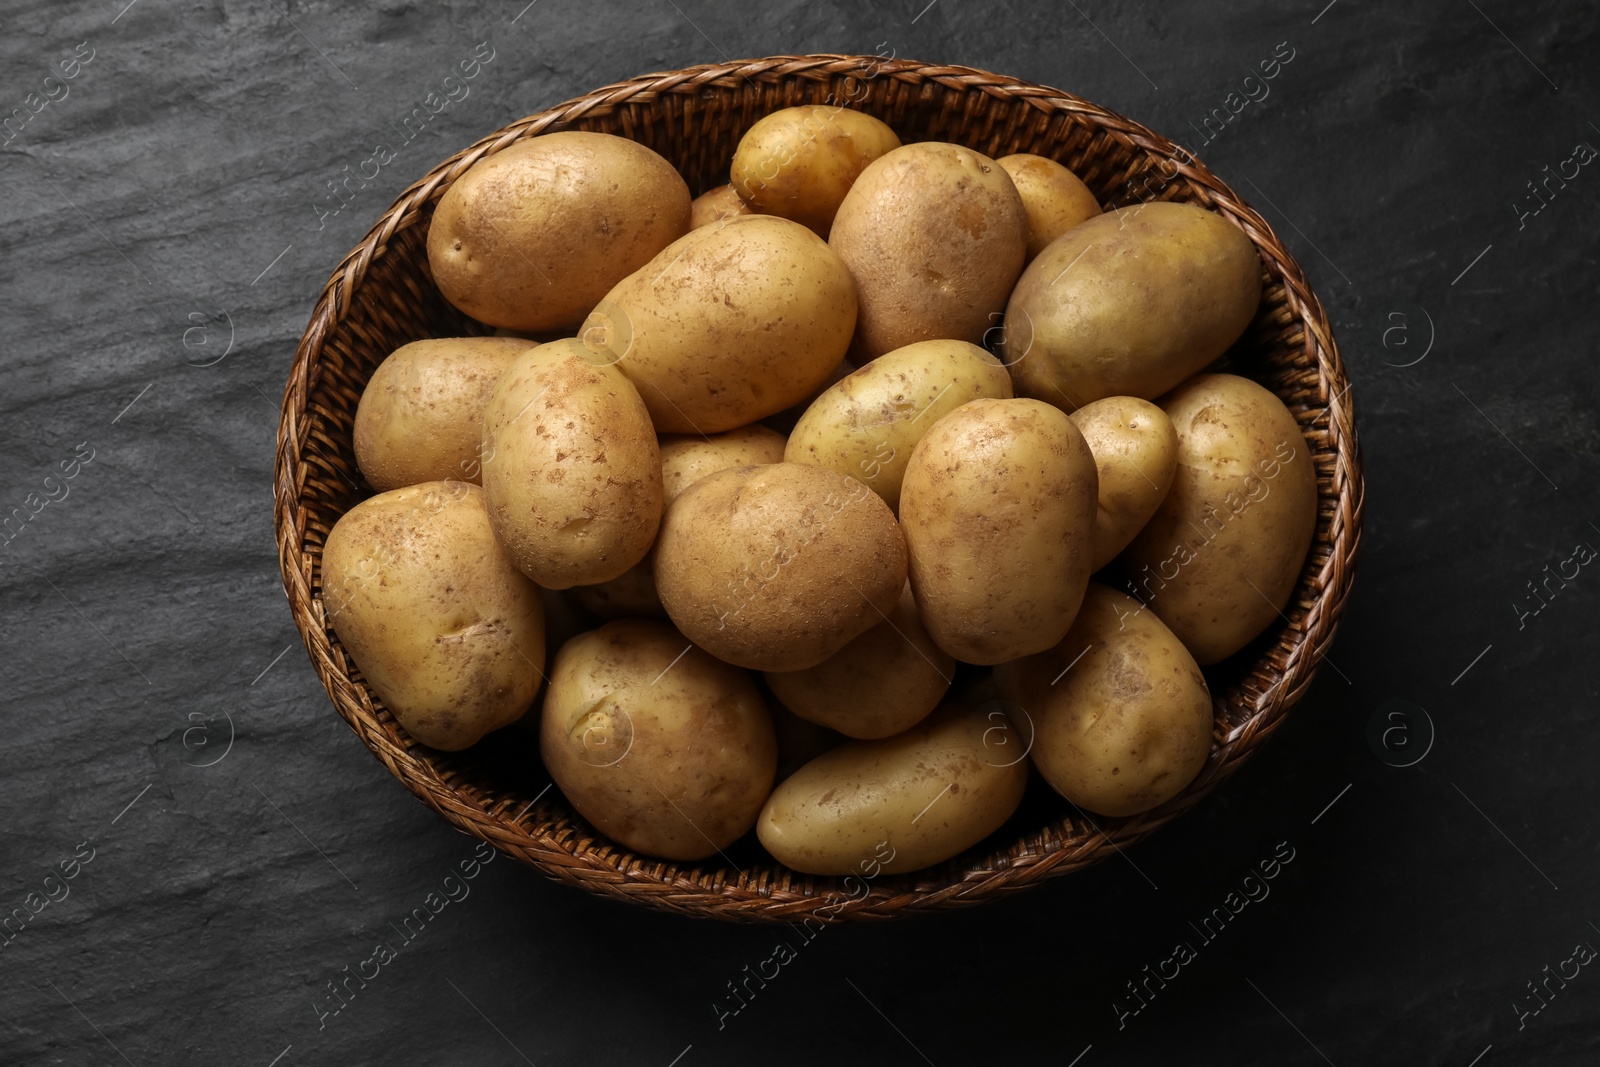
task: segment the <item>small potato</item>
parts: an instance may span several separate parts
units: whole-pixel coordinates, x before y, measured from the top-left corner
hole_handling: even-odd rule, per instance
[[[801,872],[823,875],[914,871],[947,860],[981,841],[1005,822],[1020,804],[1027,778],[1027,763],[1014,727],[1001,711],[981,712],[946,706],[906,732],[885,740],[848,742],[814,759],[775,788],[756,822],[761,844],[782,864]]]
[[[485,411],[483,481],[490,520],[499,539],[518,568],[546,588],[561,589],[617,578],[644,558],[656,534],[662,507],[662,483],[658,446],[646,408],[628,379],[613,367],[591,363],[582,342],[568,338],[528,350],[504,374]]]
[[[1008,175],[992,159],[962,147],[940,142],[918,142],[893,150],[863,170],[840,207],[828,240],[855,280],[860,309],[850,358],[859,364],[893,350],[922,340],[955,339],[981,345],[987,330],[997,325],[1026,255],[1027,223],[1023,203]]]
[[[937,422],[917,445],[904,475],[899,514],[909,553],[912,585],[923,623],[940,647],[959,660],[987,666],[1047,649],[1060,640],[1074,620],[1090,573],[1097,481],[1093,458],[1079,430],[1059,409],[1032,399],[982,399],[969,402]]]
[[[617,366],[638,387],[658,432],[712,434],[746,425],[786,408],[817,390],[844,356],[856,321],[856,295],[848,270],[825,242],[799,224],[768,215],[735,216],[691,231],[606,294],[586,320],[581,336],[595,356]]]
[[[1090,583],[1077,619],[1062,643],[1043,653],[998,666],[994,674],[1003,696],[1025,710],[1032,727],[1031,759],[1049,784],[1078,807],[1107,816],[1128,816],[1154,808],[1177,795],[1202,769],[1210,750],[1213,727],[1212,702],[1202,672],[1178,638],[1136,600],[1097,583]],[[1029,728],[1020,722],[1017,728],[1026,736]]]
[[[689,189],[670,163],[642,144],[607,134],[566,130],[516,143],[480,160],[454,181],[440,200],[427,231],[427,253],[436,285],[450,303],[482,323],[524,331],[571,329],[608,290],[689,230]]]
[[[955,669],[955,660],[935,644],[921,623],[909,584],[888,617],[815,667],[795,672],[767,672],[764,678],[781,703],[797,715],[855,738],[880,739],[902,732],[926,717],[947,694]]]
[[[399,347],[377,367],[361,395],[354,422],[353,443],[358,465],[372,488],[384,491],[422,482],[453,479],[481,484],[480,450],[484,409],[499,379],[518,355],[536,343],[513,338],[468,337],[419,340]]]
[[[915,343],[880,356],[826,390],[812,403],[790,434],[784,453],[786,461],[824,466],[860,480],[896,509],[905,468],[918,441],[940,418],[969,401],[981,398],[1011,398],[1013,386],[1005,369],[989,352],[965,341],[935,340]]]
[[[1069,416],[1082,433],[1095,460],[1098,477],[1098,505],[1095,522],[1092,570],[1099,571],[1120,554],[1149,520],[1170,489],[1176,469],[1177,437],[1165,412],[1152,403],[1132,397],[1110,397],[1082,406]]]
[[[696,648],[668,624],[622,619],[572,639],[556,653],[542,715],[541,755],[553,779],[580,814],[604,834],[631,850],[683,862],[703,859],[732,844],[751,828],[773,783],[776,761],[773,727],[753,679]]]
[[[1317,482],[1310,451],[1292,414],[1272,392],[1245,378],[1224,374],[1198,375],[1164,398],[1162,405],[1177,434],[1177,463],[1174,484],[1155,514],[1124,555],[1139,595],[1179,638],[1202,666],[1214,664],[1234,654],[1280,617],[1302,572],[1317,522]]]
[[[599,617],[607,619],[630,618],[667,618],[655,588],[652,558],[648,555],[620,576],[601,583],[575,586],[571,590],[571,595],[584,609]]]
[[[423,483],[376,495],[356,505],[336,522],[324,546],[321,564],[322,596],[328,619],[374,693],[407,732],[423,744],[449,751],[465,749],[489,732],[514,722],[527,711],[538,691],[545,654],[544,624],[539,589],[515,568],[492,534],[481,488],[462,481]]]
[[[688,638],[726,662],[764,671],[802,670],[822,662],[882,619],[894,607],[906,578],[906,545],[889,507],[858,482],[825,468],[781,463],[722,470],[694,483],[677,495],[664,517],[655,552],[657,588],[669,616]]]
[[[728,184],[714,188],[693,200],[691,206],[690,229],[695,229],[723,219],[752,213],[750,206],[742,200],[732,185]]]
[[[757,121],[745,134],[736,149],[731,166],[731,181],[739,196],[760,213],[784,217],[806,226],[826,240],[840,205],[861,172],[876,159],[901,146],[894,131],[874,117],[841,106],[801,105],[774,112]]]
[[[662,435],[660,444],[665,502],[669,504],[689,485],[715,472],[732,467],[771,464],[783,461],[785,442],[784,435],[760,425],[752,425],[710,436]]]
[[[1094,195],[1070,169],[1051,159],[1026,153],[1004,156],[995,161],[1011,176],[1026,210],[1028,235],[1027,258],[1030,262],[1047,246],[1062,234],[1102,212]]]

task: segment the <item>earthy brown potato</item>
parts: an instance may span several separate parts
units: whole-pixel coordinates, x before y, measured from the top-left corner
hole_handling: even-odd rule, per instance
[[[782,463],[722,470],[692,484],[675,498],[663,520],[655,552],[657,589],[672,621],[694,642],[727,662],[760,670],[789,671],[817,665],[878,622],[893,608],[906,578],[906,545],[889,507],[857,481],[821,467]]]
[[[1241,229],[1220,215],[1189,204],[1155,202],[1096,215],[1053,242],[1028,266],[1009,298],[1000,354],[1012,375],[1018,395],[1044,400],[1069,411],[1104,397],[1121,395],[1153,400],[1221,356],[1249,325],[1261,298],[1262,267],[1254,245]]]
[[[745,134],[736,149],[731,166],[731,181],[739,196],[759,212],[792,219],[827,240],[836,212],[856,179],[871,162],[901,145],[898,136],[880,120],[842,106],[803,105],[779,110],[760,119]]]
[[[856,321],[856,297],[849,273],[825,242],[799,224],[771,216],[750,215],[731,218],[693,230],[610,291],[585,322],[581,337],[596,357],[614,364],[636,384],[658,432],[710,434],[741,427],[787,407],[817,390],[843,357]]]
[[[1201,770],[1209,753],[1213,727],[1212,703],[1202,672],[1182,643],[1151,612],[1143,612],[1138,600],[1091,582],[1076,621],[1062,642],[1046,652],[996,667],[996,679],[1004,696],[1024,710],[1032,725],[1031,759],[1049,784],[1074,804],[1105,816],[1128,816],[1154,808],[1178,794]],[[1020,722],[1017,729],[1027,736],[1028,727]]]
[[[1069,416],[1084,436],[1094,458],[1098,476],[1098,504],[1095,522],[1092,570],[1098,571],[1112,561],[1144,527],[1170,489],[1176,468],[1177,439],[1169,418],[1158,406],[1133,397],[1109,397],[1081,407]]]
[[[361,396],[353,426],[353,443],[358,465],[372,488],[383,491],[427,481],[458,480],[481,484],[481,439],[483,412],[498,381],[517,356],[534,344],[515,338],[466,337],[420,340],[399,347],[376,368]]]
[[[775,696],[794,714],[859,739],[879,739],[899,733],[924,719],[944,698],[954,674],[955,660],[936,645],[921,623],[909,584],[888,617],[815,667],[795,672],[767,672],[765,677]]]
[[[851,356],[857,364],[918,341],[951,338],[981,345],[987,330],[998,322],[1026,254],[1027,224],[1023,203],[1008,175],[994,160],[965,148],[940,142],[917,142],[891,151],[863,170],[840,207],[828,240],[855,280],[860,310]]]
[[[1304,566],[1317,520],[1317,484],[1311,453],[1293,416],[1274,394],[1250,380],[1222,373],[1196,376],[1162,400],[1177,436],[1177,466],[1173,486],[1150,521],[1124,554],[1140,596],[1204,666],[1234,655],[1281,615]]]
[[[413,738],[432,747],[453,751],[469,747],[485,734],[519,719],[538,694],[545,652],[543,616],[538,588],[515,568],[492,534],[481,489],[463,481],[425,483],[379,494],[356,505],[340,518],[328,535],[321,561],[322,596],[328,619],[374,693]]]
[[[959,660],[986,666],[1044,650],[1060,640],[1076,615],[1090,572],[1097,478],[1092,456],[1080,432],[1058,408],[1030,399],[980,399],[961,406],[934,425],[919,443],[906,470],[900,498],[900,520],[909,551],[911,580],[923,623],[940,647]]]
[[[541,135],[512,145],[480,160],[457,179],[441,198],[428,230],[427,251],[435,282],[449,302],[481,322],[528,332],[572,328],[616,284],[689,230],[690,200],[687,186],[672,165],[645,146],[627,139],[600,133],[569,131]]]
[[[579,813],[603,833],[629,849],[673,860],[701,860],[732,844],[750,828],[772,786],[777,758],[772,724],[754,681],[744,672],[715,660],[665,623],[622,619],[572,639],[556,654],[542,716],[541,753],[549,773]]]
[[[695,229],[723,219],[751,213],[751,207],[741,199],[732,185],[728,184],[714,188],[693,200],[691,206],[690,228]]]
[[[719,470],[741,466],[761,465],[782,462],[786,440],[783,435],[760,425],[752,425],[710,436],[663,435],[660,440],[664,495],[667,505],[691,484]]]
[[[1102,212],[1094,195],[1072,171],[1055,161],[1041,156],[1023,153],[1005,156],[996,161],[1010,176],[1024,204],[1028,231],[1027,259],[1030,263],[1047,246],[1062,234]]]

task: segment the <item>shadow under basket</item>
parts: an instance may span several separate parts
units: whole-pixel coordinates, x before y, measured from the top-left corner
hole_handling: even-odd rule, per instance
[[[1305,690],[1334,634],[1349,592],[1364,492],[1348,384],[1325,313],[1301,269],[1263,218],[1189,154],[1138,124],[1061,91],[970,68],[853,56],[777,56],[648,75],[602,88],[507,126],[440,164],[402,194],[331,274],[298,347],[283,398],[275,472],[275,528],[286,593],[297,626],[336,709],[376,757],[412,792],[458,828],[556,880],[605,896],[688,915],[736,921],[880,920],[974,904],[1081,869],[1141,839],[1194,805],[1256,750]],[[748,837],[712,860],[685,865],[637,855],[599,836],[548,783],[533,743],[506,730],[466,753],[441,753],[414,742],[374,697],[328,623],[321,594],[321,555],[328,532],[343,513],[371,493],[353,460],[352,425],[360,393],[377,364],[398,346],[420,338],[484,332],[443,300],[432,283],[425,250],[427,228],[439,198],[472,164],[518,141],[560,129],[611,133],[640,141],[676,165],[695,194],[727,181],[727,167],[741,135],[761,117],[782,107],[841,102],[886,121],[904,141],[949,140],[994,157],[1023,151],[1053,157],[1073,170],[1108,208],[1156,199],[1189,202],[1219,213],[1240,227],[1260,250],[1265,291],[1254,323],[1219,365],[1267,385],[1285,402],[1302,429],[1318,474],[1318,516],[1313,545],[1283,618],[1243,653],[1207,672],[1216,705],[1212,753],[1198,777],[1174,800],[1136,817],[1091,821],[1035,781],[1019,812],[996,834],[948,862],[915,873],[864,878],[814,877],[784,869]]]

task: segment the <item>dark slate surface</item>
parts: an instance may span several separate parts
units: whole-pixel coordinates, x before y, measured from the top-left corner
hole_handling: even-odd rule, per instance
[[[894,1063],[1207,1064],[1594,1064],[1600,1047],[1600,978],[1573,948],[1600,944],[1595,759],[1597,566],[1587,565],[1541,607],[1527,588],[1599,536],[1595,345],[1599,163],[1536,201],[1527,184],[1600,139],[1594,6],[1478,2],[1153,5],[949,0],[895,3],[525,2],[479,5],[12,0],[0,15],[0,108],[56,94],[2,149],[0,510],[55,496],[0,553],[0,689],[5,701],[0,903],[7,912],[49,885],[58,896],[0,947],[0,1064]],[[726,984],[771,956],[779,931],[691,922],[590,899],[498,858],[412,943],[391,932],[474,848],[402,791],[332,712],[295,634],[276,573],[269,488],[278,395],[318,286],[382,208],[431,163],[510,120],[620,77],[732,56],[893,49],[898,55],[984,67],[1068,88],[1187,142],[1280,228],[1327,302],[1353,375],[1368,472],[1367,528],[1357,589],[1330,667],[1262,755],[1185,820],[1100,868],[1009,900],[933,921],[827,930],[720,1027]],[[328,186],[482,41],[495,51],[471,86],[346,209],[321,217]],[[1294,58],[1211,144],[1190,131],[1284,41]],[[325,986],[387,939],[400,952],[336,1015]],[[1182,941],[1197,952],[1135,1015],[1127,988]],[[1190,928],[1241,885],[1260,896],[1209,943]],[[1246,875],[1293,850],[1264,889]],[[77,54],[71,81],[44,82]]]

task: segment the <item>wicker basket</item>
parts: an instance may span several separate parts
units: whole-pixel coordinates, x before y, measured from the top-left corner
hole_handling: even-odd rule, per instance
[[[1194,805],[1251,754],[1304,692],[1333,636],[1349,590],[1362,510],[1362,477],[1346,378],[1325,313],[1300,268],[1262,217],[1198,162],[1146,128],[1067,93],[979,70],[855,56],[778,56],[649,75],[604,87],[508,126],[440,164],[400,196],[327,280],[296,353],[283,400],[275,476],[275,523],[283,577],[293,616],[336,709],[384,765],[411,791],[462,830],[558,880],[596,893],[683,914],[739,921],[884,919],[978,903],[1080,869],[1142,838]],[[805,876],[782,868],[746,839],[714,863],[678,864],[635,855],[601,837],[551,788],[532,744],[511,736],[457,755],[435,752],[412,741],[372,695],[326,621],[320,587],[320,559],[326,535],[339,516],[370,492],[354,463],[351,434],[358,398],[375,365],[402,342],[482,331],[439,296],[430,279],[424,239],[435,204],[453,181],[480,159],[525,138],[564,128],[608,132],[639,140],[675,163],[695,193],[721,183],[742,131],[773,109],[831,99],[879,116],[907,142],[934,139],[957,142],[994,157],[1023,151],[1052,156],[1070,167],[1109,206],[1154,198],[1188,201],[1219,212],[1240,226],[1261,251],[1267,285],[1256,321],[1223,362],[1275,390],[1295,415],[1313,452],[1320,509],[1313,546],[1283,622],[1210,675],[1216,708],[1215,746],[1199,777],[1171,802],[1137,817],[1093,823],[1035,784],[1015,817],[985,842],[935,869],[873,879]]]

